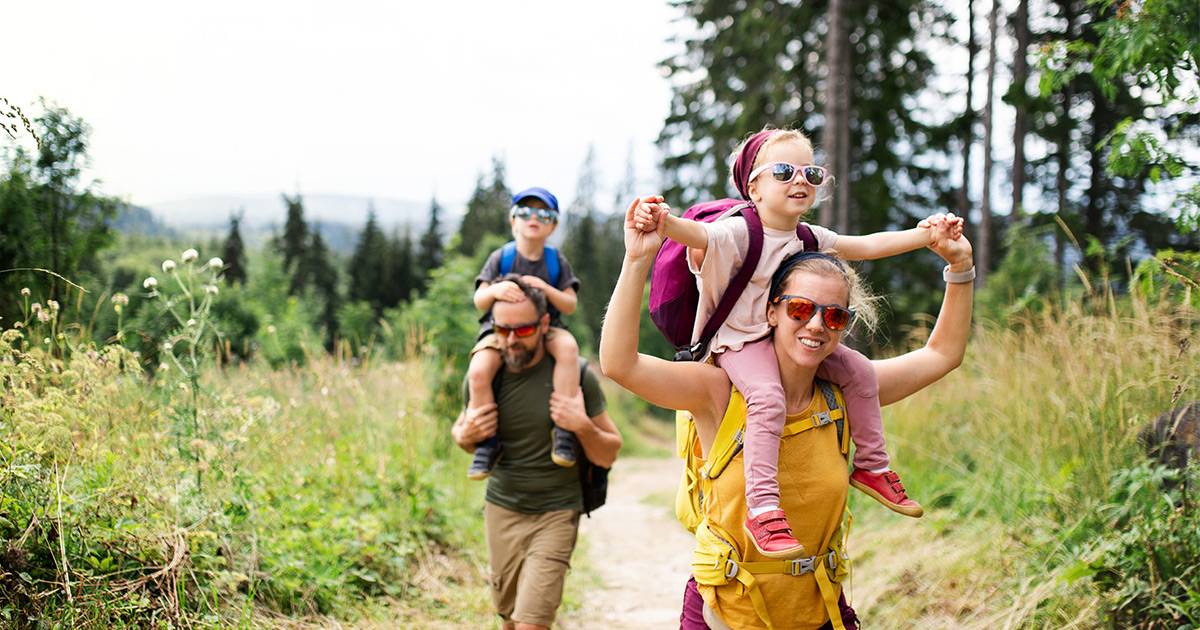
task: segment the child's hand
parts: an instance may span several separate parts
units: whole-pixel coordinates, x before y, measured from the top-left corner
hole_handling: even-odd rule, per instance
[[[524,275],[520,277],[527,284],[540,290],[545,294],[551,287],[547,282],[538,276],[528,275]]]
[[[525,293],[513,282],[508,281],[503,281],[492,286],[495,300],[513,303],[521,302],[526,299]]]

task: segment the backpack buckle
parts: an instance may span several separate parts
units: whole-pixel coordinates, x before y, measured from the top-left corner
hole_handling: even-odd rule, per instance
[[[794,559],[790,561],[789,573],[793,576],[798,576],[815,571],[815,557],[811,557]]]
[[[734,578],[738,572],[739,568],[736,562],[730,558],[725,558],[724,576],[728,579]],[[714,570],[722,570],[721,563],[721,558],[718,558],[714,566]]]
[[[813,428],[815,428],[831,423],[832,419],[829,412],[820,412],[812,415]]]

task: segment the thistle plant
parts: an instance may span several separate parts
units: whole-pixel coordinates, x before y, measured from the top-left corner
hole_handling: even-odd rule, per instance
[[[211,357],[220,333],[212,322],[211,311],[214,300],[219,294],[223,261],[214,257],[204,264],[196,264],[199,257],[197,250],[189,249],[182,253],[179,264],[172,260],[165,260],[160,267],[165,277],[162,287],[155,276],[148,277],[142,282],[148,298],[157,300],[165,316],[172,318],[175,324],[168,336],[160,342],[159,350],[160,362],[157,373],[162,383],[169,386],[172,397],[176,391],[183,391],[186,402],[179,410],[175,430],[179,451],[190,459],[198,461],[199,456],[189,445],[203,433],[200,423],[200,390],[199,379],[203,365]],[[119,310],[122,305],[114,297],[114,303]],[[200,483],[200,470],[197,469],[197,483]]]

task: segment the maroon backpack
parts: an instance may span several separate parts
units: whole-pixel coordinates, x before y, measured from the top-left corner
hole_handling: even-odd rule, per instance
[[[692,206],[683,214],[684,218],[702,222],[713,222],[734,208],[744,217],[749,227],[749,248],[746,258],[702,330],[699,339],[692,339],[698,304],[699,294],[696,280],[688,267],[686,247],[672,240],[666,240],[656,256],[651,275],[649,306],[651,319],[676,350],[674,361],[701,360],[705,355],[708,344],[727,317],[751,279],[761,256],[763,244],[763,226],[752,203],[731,199],[722,199]],[[797,228],[797,235],[804,244],[805,250],[815,250],[817,245],[815,236],[806,224],[800,223]]]

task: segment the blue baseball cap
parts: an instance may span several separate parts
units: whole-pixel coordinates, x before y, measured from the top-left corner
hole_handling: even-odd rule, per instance
[[[529,197],[534,197],[539,199],[546,203],[552,211],[559,212],[559,207],[557,198],[547,190],[539,187],[532,187],[521,191],[512,196],[512,202],[515,206],[523,199]]]

